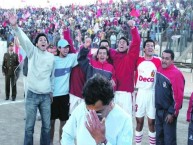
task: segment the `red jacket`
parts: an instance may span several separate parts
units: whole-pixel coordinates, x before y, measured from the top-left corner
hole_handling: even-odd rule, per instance
[[[124,53],[121,53],[113,49],[110,49],[110,58],[112,59],[115,70],[117,81],[117,91],[121,91],[132,92],[134,91],[134,74],[136,63],[138,59],[140,50],[140,36],[136,27],[135,28],[131,30],[132,38],[132,40],[130,44],[129,51]]]
[[[86,81],[85,74],[82,70],[80,66],[78,65],[72,69],[70,77],[70,93],[78,97],[82,98],[82,91],[85,81]],[[64,38],[65,39],[69,42],[70,46],[70,50],[69,53],[76,53],[76,51],[73,44],[72,40],[70,36],[70,32],[71,31],[67,30],[63,32]]]
[[[86,78],[87,80],[93,76],[94,74],[98,73],[105,77],[109,80],[113,79],[116,85],[116,80],[114,67],[109,63],[106,61],[102,63],[92,58],[87,57],[87,56],[89,52],[89,50],[85,48],[84,48],[80,50],[78,58],[78,62],[81,67],[85,73],[86,74]],[[115,86],[114,89],[116,90]]]
[[[159,67],[157,72],[156,75],[155,94],[155,106],[156,110],[167,110],[168,113],[173,114],[177,117],[182,106],[184,93],[185,80],[183,75],[181,72],[175,65],[171,64],[168,68],[165,68]]]

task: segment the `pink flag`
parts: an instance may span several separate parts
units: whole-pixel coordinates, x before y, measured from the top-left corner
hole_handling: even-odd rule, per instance
[[[102,0],[98,0],[99,3],[102,3]]]
[[[113,0],[109,0],[109,4],[112,4],[113,2]]]
[[[71,6],[72,11],[74,11],[74,7],[75,9],[73,2]]]
[[[101,9],[98,9],[97,12],[97,18],[101,16],[102,14]]]
[[[4,27],[8,26],[7,25],[7,22],[5,20],[2,25]]]
[[[23,58],[22,57],[22,56],[19,52],[20,47],[19,49],[19,47],[15,45],[14,52],[18,55],[19,61],[20,62],[21,62]]]
[[[139,17],[140,15],[140,11],[135,9],[132,9],[132,11],[130,13],[131,16],[135,17]]]
[[[29,18],[31,14],[30,13],[29,11],[25,14],[24,19],[25,19]]]

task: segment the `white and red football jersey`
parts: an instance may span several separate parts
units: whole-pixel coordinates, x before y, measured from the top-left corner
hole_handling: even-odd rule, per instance
[[[154,57],[150,60],[147,60],[143,57],[139,57],[138,61],[137,62],[136,80],[136,88],[149,89],[154,88],[155,78],[156,73],[158,68],[161,64],[161,59],[158,57]]]

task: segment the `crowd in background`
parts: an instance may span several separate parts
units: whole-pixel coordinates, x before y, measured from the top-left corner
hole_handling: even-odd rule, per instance
[[[122,107],[126,111],[132,114],[133,104],[131,97],[134,90],[133,82],[135,66],[137,61],[137,73],[142,72],[138,78],[142,86],[138,85],[138,96],[141,88],[143,96],[148,91],[150,99],[145,98],[150,105],[148,120],[152,119],[152,125],[159,121],[164,120],[164,123],[156,124],[155,129],[149,127],[149,140],[150,144],[159,144],[163,144],[163,140],[169,142],[166,144],[176,144],[176,125],[178,113],[182,105],[184,89],[184,78],[180,71],[173,65],[174,57],[174,53],[171,49],[172,35],[183,35],[184,44],[193,38],[191,38],[193,30],[193,20],[192,3],[189,1],[160,1],[142,2],[100,3],[87,6],[73,5],[58,8],[54,7],[46,9],[29,7],[16,10],[17,19],[15,15],[9,14],[9,10],[2,10],[1,21],[2,21],[1,32],[1,39],[8,42],[13,41],[14,38],[11,27],[18,38],[29,59],[29,68],[38,68],[36,69],[29,69],[28,77],[28,91],[26,101],[26,123],[24,145],[31,141],[33,144],[33,132],[34,124],[30,123],[35,121],[37,107],[39,109],[42,117],[42,126],[47,126],[42,130],[40,142],[52,143],[53,137],[50,140],[50,125],[49,118],[51,118],[51,130],[54,132],[55,117],[52,116],[54,110],[59,108],[54,98],[51,107],[47,104],[51,104],[50,96],[57,98],[67,98],[66,104],[59,104],[62,106],[67,106],[66,113],[67,119],[58,118],[61,120],[59,133],[61,138],[62,127],[68,119],[69,103],[72,107],[72,98],[76,98],[76,103],[82,99],[77,95],[72,93],[72,83],[76,89],[72,79],[76,79],[76,84],[78,84],[78,79],[82,79],[84,84],[89,77],[89,69],[85,69],[86,75],[86,79],[81,76],[80,71],[86,64],[81,65],[81,50],[85,60],[90,66],[91,62],[87,57],[90,47],[85,40],[91,38],[91,48],[99,48],[97,52],[97,59],[90,68],[93,68],[92,73],[98,66],[98,72],[102,70],[101,74],[107,74],[107,72],[116,73],[116,77],[115,81],[110,78],[111,84],[111,91],[113,95],[112,85],[117,85],[114,102]],[[82,121],[82,118],[77,119],[74,112],[66,125],[63,129],[61,144],[65,144],[70,138],[73,143],[74,141],[69,135],[75,122]],[[86,124],[86,127],[93,138],[89,139],[94,143],[105,144],[108,142],[114,142],[118,138],[117,144],[121,144],[126,139],[118,131],[113,139],[106,138],[104,132],[101,140],[93,140],[95,131],[91,132]],[[158,57],[155,61],[153,51],[155,46],[154,41],[159,43],[164,38],[167,42],[166,49],[162,54],[162,61]],[[141,120],[144,115],[141,113],[145,110],[142,106],[140,111],[136,116],[138,128],[135,133],[135,138],[136,144],[141,144],[142,137]],[[55,57],[46,51],[48,42],[53,45],[58,47],[59,55]],[[100,111],[104,113],[107,109],[111,111],[114,106],[109,102],[106,104],[102,102],[99,110],[95,108],[95,112]],[[126,126],[129,126],[124,135],[129,135],[128,142],[132,143],[132,121]],[[30,97],[33,96],[36,100],[41,99],[39,96],[44,97],[46,101],[38,101],[39,104],[35,106],[30,106],[33,102]],[[145,56],[138,59],[140,48],[140,41],[143,46]],[[78,54],[67,54],[74,45],[77,51],[83,47]],[[64,35],[66,30],[70,30],[70,35],[69,39],[73,41],[73,45],[67,39]],[[137,113],[139,104],[144,104],[143,99],[136,101],[135,108]],[[108,68],[103,66],[107,63],[108,56],[111,56],[112,62],[108,64]],[[85,111],[91,111],[88,106],[95,107],[96,103],[90,104],[88,103]],[[103,38],[108,47],[99,47]],[[54,89],[49,88],[50,79],[53,79],[52,84]],[[158,116],[155,112],[154,107],[156,108],[156,112],[161,111],[162,115]],[[158,79],[156,86],[154,90],[154,79]],[[109,49],[108,40],[114,49]],[[89,119],[89,126],[95,126]],[[144,72],[148,66],[147,77]],[[99,53],[99,49],[104,49],[104,52]],[[150,98],[154,98],[154,92],[155,90],[155,102]],[[109,71],[110,66],[116,68]],[[178,79],[180,83],[176,83],[176,75]],[[98,95],[93,95],[93,98],[103,95]],[[86,137],[87,133],[85,135],[80,132],[79,134]],[[163,135],[167,136],[163,139],[160,139]],[[26,37],[20,28],[27,34]],[[83,95],[85,100],[84,87],[83,89]],[[150,62],[154,64],[151,69]],[[144,62],[141,68],[138,66]],[[128,39],[133,41],[129,44]],[[147,87],[146,82],[151,84]],[[55,74],[50,78],[51,73]],[[74,127],[73,132],[78,128]],[[139,36],[139,32],[141,36],[142,42]],[[153,39],[150,40],[144,41],[149,38]],[[48,108],[43,108],[44,104]],[[34,110],[34,114],[29,113]],[[165,130],[169,130],[167,135]],[[77,142],[82,142],[77,138]],[[72,133],[73,138],[76,135]],[[16,99],[12,96],[13,101]],[[32,41],[36,47],[30,42]],[[145,60],[147,64],[144,66]],[[42,74],[39,76],[34,74]],[[92,91],[95,89],[87,89]],[[76,118],[72,121],[72,117]],[[114,50],[117,47],[118,51]],[[46,63],[43,66],[42,62]],[[104,109],[105,105],[108,108]],[[28,36],[31,40],[29,42]],[[127,50],[129,45],[129,52]],[[42,52],[35,48],[42,50]],[[172,95],[165,95],[167,93]],[[54,102],[56,106],[53,107]],[[44,66],[50,66],[45,68]],[[36,83],[41,85],[35,85]],[[166,86],[172,86],[171,88]]]
[[[116,42],[120,37],[125,36],[129,39],[131,37],[128,31],[128,27],[126,23],[129,19],[135,20],[141,36],[143,39],[150,38],[160,43],[161,35],[164,41],[168,41],[167,47],[171,48],[170,42],[172,41],[171,36],[174,35],[183,35],[186,46],[188,41],[192,40],[193,26],[193,21],[192,2],[183,0],[176,1],[172,0],[170,2],[163,0],[157,0],[149,2],[142,1],[132,2],[108,3],[98,3],[90,5],[84,6],[76,5],[62,6],[58,8],[54,7],[48,8],[40,8],[28,7],[15,10],[19,19],[19,24],[33,42],[36,35],[41,32],[45,32],[47,35],[51,44],[56,45],[62,33],[64,28],[67,27],[70,29],[71,35],[75,48],[78,49],[80,45],[84,42],[85,37],[92,37],[92,47],[97,48],[99,44],[100,40],[105,38],[111,42],[111,47],[114,48],[116,47]],[[11,10],[0,9],[0,34],[1,40],[6,40],[8,43],[13,40],[13,35],[12,35],[8,20],[6,18],[7,12]]]

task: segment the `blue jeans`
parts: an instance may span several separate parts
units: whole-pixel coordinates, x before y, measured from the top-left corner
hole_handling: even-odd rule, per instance
[[[25,130],[24,145],[33,145],[33,137],[34,129],[36,118],[37,108],[39,109],[41,116],[42,121],[41,134],[40,141],[40,145],[50,145],[50,123],[51,107],[51,102],[50,95],[48,94],[38,94],[31,92],[33,91],[28,90],[27,95],[25,107],[26,109],[26,119]]]

